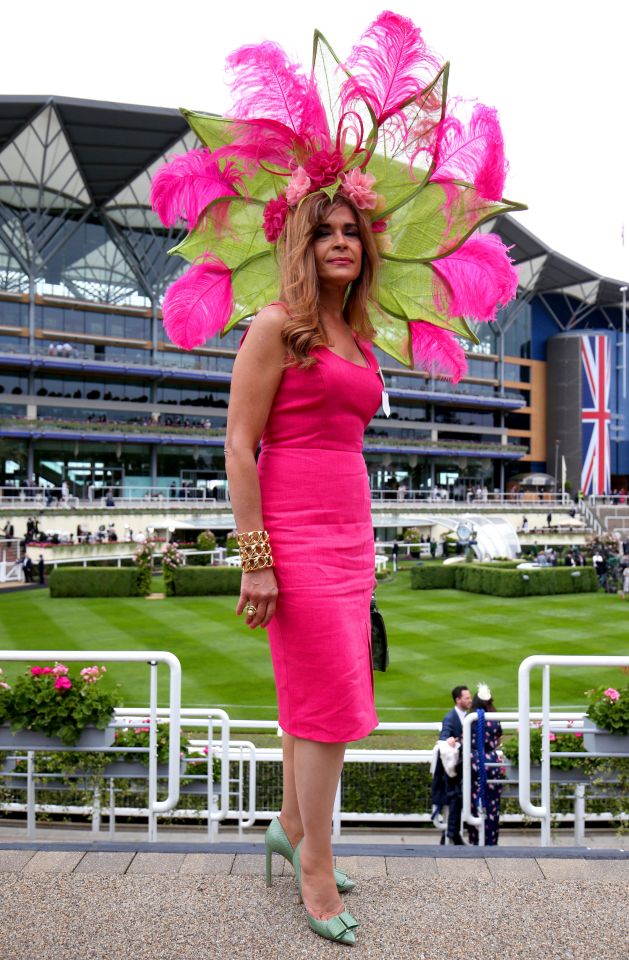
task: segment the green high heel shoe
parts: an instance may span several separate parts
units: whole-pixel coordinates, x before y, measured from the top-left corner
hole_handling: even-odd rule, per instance
[[[266,886],[272,886],[272,853],[276,852],[282,856],[292,865],[294,852],[289,840],[277,816],[271,822],[265,835],[266,869]],[[348,893],[355,887],[356,883],[341,870],[335,868],[334,873],[337,889],[342,894]]]
[[[354,945],[356,940],[353,930],[358,928],[359,924],[349,912],[344,910],[341,914],[325,920],[320,920],[312,916],[306,908],[306,914],[309,925],[313,931],[323,938],[348,945]],[[300,856],[301,841],[294,851],[293,862],[301,902],[303,902],[301,879]]]

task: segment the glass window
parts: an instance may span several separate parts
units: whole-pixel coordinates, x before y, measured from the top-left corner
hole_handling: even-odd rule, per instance
[[[28,306],[27,304],[10,301],[0,301],[0,324],[11,326],[18,326],[27,325],[28,321]]]

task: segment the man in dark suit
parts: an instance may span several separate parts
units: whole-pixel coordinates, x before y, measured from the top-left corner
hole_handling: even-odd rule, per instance
[[[468,688],[464,685],[458,685],[452,691],[452,697],[454,701],[454,706],[445,716],[442,722],[442,727],[439,739],[447,741],[452,746],[462,742],[462,721],[472,702],[472,696]],[[461,834],[462,790],[462,759],[460,751],[456,777],[446,777],[446,797],[449,810],[448,814],[447,835],[449,842],[459,846],[464,844]],[[441,841],[445,845],[445,835]]]

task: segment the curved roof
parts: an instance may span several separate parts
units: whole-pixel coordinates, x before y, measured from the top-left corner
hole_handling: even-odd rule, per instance
[[[75,221],[105,225],[117,249],[108,251],[106,271],[113,271],[120,251],[144,292],[157,289],[163,282],[162,270],[171,279],[174,265],[165,261],[163,239],[173,234],[163,228],[149,207],[150,176],[166,155],[191,148],[196,142],[181,114],[172,109],[48,96],[0,96],[0,241],[20,263],[19,231],[2,212],[3,207],[14,215],[38,205],[40,213],[63,219],[54,232],[61,245],[65,234],[72,234]],[[485,226],[497,234],[512,248],[511,255],[520,268],[521,294],[527,297],[557,293],[573,297],[588,309],[620,305],[622,282],[600,275],[553,250],[508,214]],[[78,276],[66,269],[66,274],[79,290],[83,265],[95,274],[94,260],[82,255]],[[42,243],[41,261],[48,264],[48,233],[41,229],[36,238]]]

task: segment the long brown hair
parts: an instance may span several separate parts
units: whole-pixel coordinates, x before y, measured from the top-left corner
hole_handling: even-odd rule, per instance
[[[307,196],[296,208],[289,211],[284,236],[278,244],[281,284],[280,298],[286,306],[288,314],[282,333],[282,338],[289,354],[287,365],[297,364],[305,367],[317,362],[309,353],[314,347],[329,345],[319,318],[319,284],[314,255],[313,242],[316,229],[334,207],[344,204],[354,213],[362,246],[362,261],[360,275],[350,284],[343,310],[345,320],[361,339],[369,341],[374,339],[375,331],[369,318],[368,305],[377,279],[378,253],[369,220],[348,198],[336,196],[332,204],[326,195],[320,192]]]

